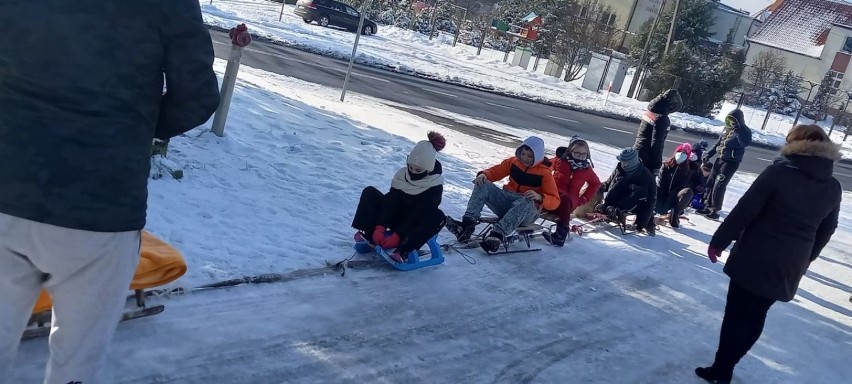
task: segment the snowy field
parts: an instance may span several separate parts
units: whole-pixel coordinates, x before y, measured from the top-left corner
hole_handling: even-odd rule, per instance
[[[476,261],[471,264],[457,253],[447,253],[444,265],[408,272],[373,268],[261,286],[247,286],[154,300],[167,306],[163,314],[119,324],[110,365],[117,383],[702,383],[691,370],[713,361],[728,280],[703,254],[717,223],[693,215],[678,231],[663,227],[655,238],[602,232],[575,239],[559,250],[534,239],[541,252],[489,257],[477,249],[465,252]],[[410,148],[432,128],[446,134],[448,145],[439,155],[447,182],[442,209],[456,217],[463,212],[475,172],[511,154],[514,141],[531,132],[542,135],[550,151],[568,139],[544,133],[497,126],[495,136],[505,138],[505,145],[466,136],[352,92],[341,104],[338,91],[242,66],[224,138],[208,133],[209,123],[171,142],[170,159],[185,169],[183,180],[151,180],[148,229],[178,247],[185,255],[190,270],[175,286],[193,286],[239,276],[316,267],[352,256],[350,224],[361,189],[371,184],[386,191],[392,173],[402,165]],[[852,287],[852,196],[846,193],[838,232],[806,277],[794,302],[777,304],[770,312],[764,336],[735,372],[735,383],[842,383],[852,376],[852,303],[848,302]],[[10,383],[39,383],[47,356],[46,339],[24,341]],[[599,176],[610,174],[617,149],[592,145]],[[729,189],[725,210],[730,210],[756,175],[737,173]],[[218,59],[214,65],[221,79],[226,64]],[[451,236],[443,230],[441,240],[446,243]]]
[[[532,60],[528,70],[511,65],[513,54],[503,63],[504,52],[486,49],[477,57],[477,48],[462,44],[451,47],[452,36],[444,35],[429,40],[427,35],[396,27],[380,25],[377,35],[360,39],[356,60],[360,63],[409,74],[414,74],[452,83],[461,84],[550,103],[569,106],[583,110],[601,112],[619,116],[640,117],[648,104],[616,94],[611,94],[607,100],[606,92],[594,92],[581,88],[582,80],[565,83],[563,79],[543,74],[547,60],[541,60],[536,71],[532,71]],[[340,58],[349,58],[356,34],[341,29],[321,27],[315,23],[307,24],[294,14],[292,5],[283,5],[266,0],[214,0],[211,5],[209,0],[199,0],[206,24],[229,28],[245,22],[252,33],[309,51]],[[748,123],[755,129],[754,141],[775,146],[784,143],[784,137],[791,126],[793,118],[775,116],[766,131],[759,131],[764,115],[758,110],[758,116]],[[726,103],[715,120],[681,113],[672,114],[673,125],[719,134],[722,130],[724,118],[736,105]],[[845,158],[852,159],[852,139],[843,143]],[[632,76],[627,76],[621,91],[625,96]],[[839,144],[843,134],[836,134],[831,137]],[[746,108],[746,117],[754,115],[752,108]]]

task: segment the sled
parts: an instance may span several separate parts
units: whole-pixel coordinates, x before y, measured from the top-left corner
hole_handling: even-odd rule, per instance
[[[136,308],[124,313],[120,321],[125,321],[155,315],[164,311],[164,305],[148,306],[146,302],[147,290],[167,284],[176,280],[185,274],[187,268],[183,257],[177,249],[146,231],[142,230],[141,236],[140,259],[129,288],[135,292],[130,298],[135,300]],[[48,324],[51,318],[52,300],[47,291],[43,290],[34,305],[28,326],[21,339],[27,339],[49,335],[50,330]]]
[[[603,229],[616,228],[620,229],[622,235],[626,235],[636,233],[636,231],[632,229],[631,225],[626,224],[626,219],[628,215],[624,215],[625,221],[621,221],[613,220],[604,214],[594,212],[586,214],[586,222],[571,226],[570,231],[580,236],[584,234],[597,231]]]
[[[439,265],[443,263],[445,259],[443,255],[442,247],[437,243],[437,234],[428,240],[427,244],[429,248],[428,253],[417,250],[410,252],[407,258],[404,262],[398,262],[392,259],[388,251],[380,247],[371,245],[366,239],[357,240],[353,246],[356,252],[363,254],[373,253],[377,255],[395,269],[402,271],[409,271],[429,266]],[[421,256],[431,256],[427,259],[421,259]]]
[[[533,223],[525,226],[520,226],[514,230],[511,234],[505,236],[502,246],[504,250],[495,252],[486,252],[489,256],[498,255],[533,252],[540,251],[542,248],[532,248],[531,239],[540,235],[546,228],[539,224]],[[478,220],[477,224],[487,224],[484,228],[477,233],[471,236],[470,240],[464,243],[459,243],[459,248],[465,249],[478,247],[481,242],[499,220],[498,216],[483,216]],[[523,241],[526,245],[528,249],[509,250],[509,244]],[[448,225],[458,225],[459,222],[447,215],[447,221]]]
[[[668,215],[664,215],[660,216],[659,215],[654,217],[654,222],[656,226],[670,225],[669,224],[669,219]],[[689,222],[690,218],[686,215],[680,215],[678,220]]]

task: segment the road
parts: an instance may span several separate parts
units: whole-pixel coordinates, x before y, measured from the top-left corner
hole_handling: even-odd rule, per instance
[[[355,64],[347,90],[405,105],[417,107],[431,107],[519,128],[530,128],[566,136],[578,134],[587,140],[617,147],[627,147],[633,144],[638,124],[514,98],[464,87],[392,72]],[[348,62],[278,45],[255,41],[243,51],[242,63],[252,67],[331,87],[341,87],[343,82]],[[446,127],[484,138],[492,137],[493,133],[482,127],[467,124],[418,110],[404,109]],[[777,154],[777,150],[751,147],[739,169],[744,172],[759,173],[768,165]],[[701,139],[713,142],[714,138],[681,131],[673,131],[668,134],[665,153],[671,153],[678,144],[685,142],[693,143]],[[210,30],[217,58],[227,59],[231,44],[227,34]],[[835,167],[835,175],[846,191],[852,191],[852,165],[837,163]]]

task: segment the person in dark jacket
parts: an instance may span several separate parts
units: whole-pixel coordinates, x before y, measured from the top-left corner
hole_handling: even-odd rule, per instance
[[[126,2],[45,0],[39,1],[0,1],[0,22],[7,34],[0,42],[0,235],[0,374],[5,379],[39,292],[44,288],[51,296],[54,308],[45,383],[111,383],[102,372],[109,344],[125,304],[127,291],[138,264],[141,232],[146,223],[147,193],[153,138],[169,139],[207,122],[219,104],[218,81],[212,67],[215,52],[196,0]]]
[[[668,214],[668,220],[671,227],[675,228],[679,228],[679,219],[683,212],[690,203],[694,192],[692,188],[694,174],[689,159],[693,154],[691,144],[685,143],[677,147],[673,156],[666,160],[663,165],[657,189],[656,205],[655,209],[657,214]]]
[[[729,384],[735,366],[761,336],[767,311],[777,301],[788,302],[794,298],[801,278],[829,241],[837,226],[842,194],[841,184],[832,177],[834,161],[840,159],[839,146],[832,143],[822,128],[814,125],[798,125],[787,134],[787,142],[779,157],[758,176],[714,234],[708,248],[708,256],[713,263],[731,243],[735,242],[723,270],[731,278],[719,344],[714,363],[709,367],[696,368],[695,373],[706,380]]]
[[[637,150],[642,162],[653,175],[658,175],[662,165],[664,148],[668,132],[671,126],[669,114],[679,111],[683,106],[681,96],[677,89],[669,89],[650,101],[642,117],[633,148]]]
[[[737,170],[742,161],[746,148],[751,144],[752,136],[750,128],[744,123],[743,111],[736,109],[725,118],[725,128],[716,143],[704,156],[702,160],[707,163],[714,155],[718,155],[707,182],[705,199],[706,207],[698,213],[712,219],[718,219],[722,207],[727,185]]]
[[[602,203],[595,208],[596,212],[605,214],[616,221],[623,222],[625,214],[634,213],[636,217],[635,227],[637,231],[646,230],[649,235],[655,236],[655,229],[653,223],[647,226],[653,216],[653,198],[656,193],[656,187],[655,178],[647,168],[643,166],[636,150],[632,148],[625,148],[617,157],[619,163],[611,175],[601,186],[600,190],[606,193]]]
[[[445,147],[445,138],[437,132],[428,132],[428,139],[417,143],[408,156],[406,166],[398,170],[392,179],[390,191],[386,194],[371,186],[363,189],[352,225],[358,231],[355,235],[355,241],[367,241],[388,250],[394,249],[391,258],[398,262],[404,262],[411,251],[417,250],[442,229],[446,217],[439,207],[442,199],[444,179],[442,173],[442,164],[436,159],[437,152]]]

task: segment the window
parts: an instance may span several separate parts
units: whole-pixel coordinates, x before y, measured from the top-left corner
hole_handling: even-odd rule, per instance
[[[349,6],[346,6],[345,9],[347,14],[348,14],[355,17],[360,17],[360,14],[353,8]]]
[[[607,12],[603,12],[601,15],[600,23],[601,23],[606,26],[611,26],[614,24],[616,17],[617,16],[613,13]]]
[[[843,45],[841,49],[842,52],[851,53],[852,53],[852,37],[846,37]]]
[[[829,70],[828,74],[832,81],[829,93],[832,95],[836,94],[840,88],[840,86],[844,77],[844,73],[832,70]]]

